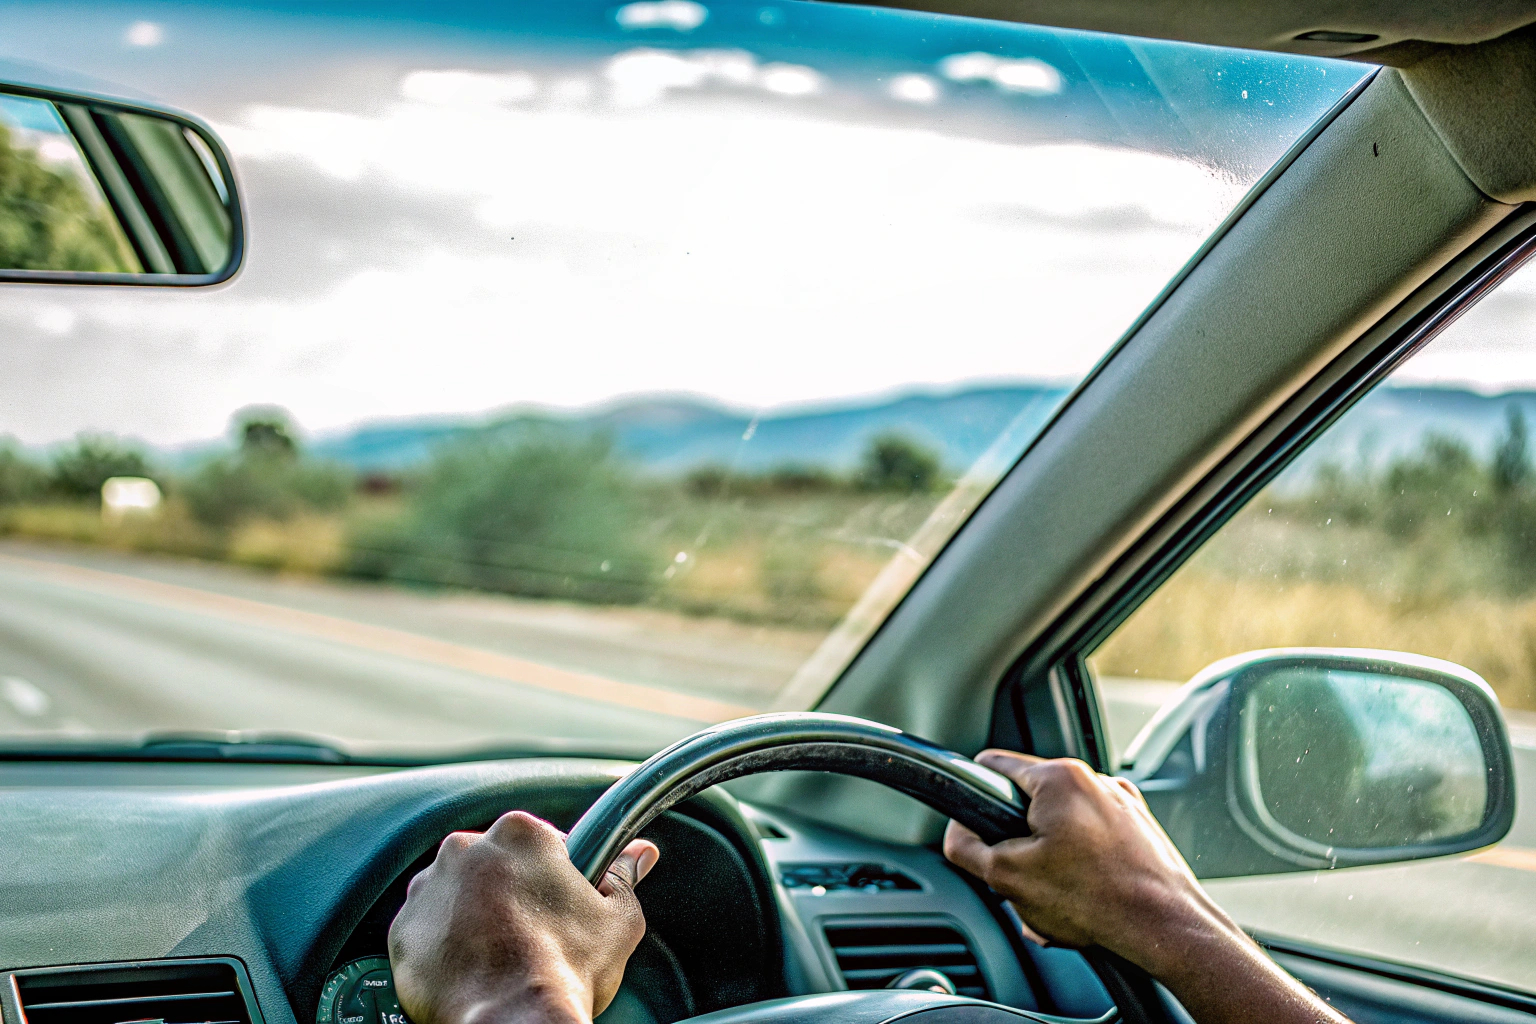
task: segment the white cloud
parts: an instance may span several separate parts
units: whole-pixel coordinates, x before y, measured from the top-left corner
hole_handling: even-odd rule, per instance
[[[462,70],[432,71],[423,70],[409,73],[401,80],[400,93],[406,99],[442,105],[495,105],[520,102],[532,98],[538,91],[538,84],[533,76],[525,72],[493,73]]]
[[[764,65],[758,77],[763,88],[770,92],[782,95],[798,97],[815,95],[822,90],[822,76],[815,70],[806,66],[781,63]]]
[[[931,104],[940,97],[940,88],[937,82],[928,75],[910,73],[897,75],[892,78],[888,87],[889,94],[895,99],[905,102],[921,104]]]
[[[152,47],[157,46],[163,42],[164,34],[162,26],[156,23],[148,21],[139,21],[132,24],[126,31],[124,35],[124,40],[128,45],[138,47]]]
[[[687,0],[641,0],[620,6],[614,17],[620,26],[626,29],[668,28],[681,32],[690,32],[704,23],[709,13],[705,5]]]
[[[811,103],[554,107],[399,104],[372,115],[267,106],[220,130],[242,161],[302,162],[361,191],[446,196],[485,226],[484,237],[429,236],[386,266],[362,262],[335,287],[304,299],[241,298],[241,282],[197,302],[159,302],[151,309],[106,303],[97,315],[110,335],[176,342],[178,374],[162,388],[120,388],[79,414],[158,440],[172,429],[141,423],[150,407],[173,403],[214,434],[234,407],[256,400],[283,403],[310,429],[326,429],[367,417],[478,410],[523,400],[575,406],[635,391],[684,389],[750,407],[878,392],[904,386],[1012,376],[1072,377],[1085,372],[1237,198],[1240,186],[1170,156],[1082,145],[1020,145],[815,117]],[[686,89],[710,80],[766,88],[750,55],[694,50],[685,62],[649,64],[648,77]],[[258,280],[277,243],[255,232],[246,279]],[[130,367],[166,365],[163,353],[123,355]],[[1136,226],[1106,229],[1124,210],[1140,211]],[[193,377],[210,383],[194,396],[183,385]],[[260,196],[251,193],[252,222],[261,224]],[[102,402],[122,404],[117,423]]]
[[[1001,58],[982,52],[971,52],[947,56],[939,62],[939,70],[945,77],[957,82],[971,82],[986,81],[1003,90],[1037,96],[1054,95],[1061,91],[1063,81],[1059,71],[1048,63],[1034,58],[1012,59]]]
[[[534,102],[484,101],[509,94],[491,78],[392,78],[403,99],[359,111],[256,105],[217,127],[241,166],[252,227],[247,268],[231,285],[210,291],[85,290],[0,293],[0,397],[5,427],[30,443],[67,438],[86,426],[166,444],[220,434],[232,409],[258,401],[285,405],[311,431],[377,417],[478,411],[521,401],[577,406],[643,390],[693,391],[748,408],[1017,376],[1073,378],[1089,368],[1237,199],[1244,186],[1170,156],[1086,145],[1027,145],[922,129],[905,113],[889,124],[855,122],[829,91],[792,100],[768,93],[772,66],[741,50],[630,50],[602,68],[564,68],[536,78]],[[566,81],[597,89],[593,101],[553,102]],[[640,106],[601,101],[622,88],[659,100]],[[316,201],[339,192],[352,198],[342,207]],[[69,370],[88,351],[92,374]],[[664,99],[693,89],[687,104]]]
[[[570,104],[587,102],[592,96],[594,91],[593,83],[586,78],[574,77],[568,77],[555,82],[551,88],[551,92],[555,99],[560,102]]]
[[[823,78],[814,68],[777,62],[759,66],[756,56],[746,51],[699,49],[683,51],[638,48],[619,53],[608,62],[604,73],[618,102],[628,105],[641,105],[655,102],[675,90],[696,89],[711,85],[757,88],[782,96],[801,97],[815,95],[823,89]]]

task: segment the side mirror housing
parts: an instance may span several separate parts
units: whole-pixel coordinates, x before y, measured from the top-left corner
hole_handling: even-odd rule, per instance
[[[1140,788],[1158,818],[1201,879],[1388,863],[1467,852],[1497,842],[1509,831],[1515,812],[1514,772],[1507,730],[1493,690],[1478,675],[1451,663],[1411,655],[1372,650],[1296,648],[1258,651],[1217,662],[1197,675],[1138,735],[1126,752],[1123,773]]]

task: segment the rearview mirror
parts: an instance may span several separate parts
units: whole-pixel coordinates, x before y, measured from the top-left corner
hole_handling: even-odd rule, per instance
[[[1201,878],[1388,863],[1465,852],[1496,842],[1508,832],[1514,816],[1513,770],[1506,728],[1492,691],[1478,675],[1448,662],[1396,653],[1364,650],[1287,649],[1255,652],[1218,662],[1200,673],[1143,729],[1126,753],[1125,774],[1141,789],[1159,819]]]
[[[210,128],[171,110],[30,85],[0,84],[0,281],[80,283],[204,285],[229,279],[239,266],[243,251],[243,223],[229,158]]]

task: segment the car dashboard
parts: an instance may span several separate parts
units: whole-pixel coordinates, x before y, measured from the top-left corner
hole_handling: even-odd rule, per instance
[[[429,862],[447,832],[484,828],[507,808],[525,808],[566,829],[629,764],[586,759],[540,758],[400,769],[347,766],[173,763],[11,762],[0,767],[0,1011],[7,1024],[108,1024],[145,1019],[177,1024],[408,1024],[392,995],[386,935],[411,877]],[[657,1024],[783,995],[880,988],[910,970],[930,967],[947,975],[960,993],[1026,1009],[1094,1017],[1110,1005],[1105,992],[1077,954],[1024,943],[1006,907],[926,848],[884,843],[734,800],[716,789],[675,807],[645,832],[662,849],[661,861],[638,890],[649,927],[617,998],[601,1018],[607,1024]]]

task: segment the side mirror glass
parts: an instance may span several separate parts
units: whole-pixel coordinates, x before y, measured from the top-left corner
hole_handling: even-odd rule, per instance
[[[243,250],[243,223],[230,163],[222,145],[208,128],[176,112],[56,90],[0,84],[0,281],[131,284],[212,284],[229,278],[239,266]]]
[[[1292,649],[1258,652],[1219,662],[1198,675],[1142,732],[1127,753],[1127,771],[1201,877],[1377,864],[1464,852],[1497,842],[1510,829],[1514,811],[1512,762],[1505,725],[1490,687],[1474,673],[1449,663],[1390,652]]]

